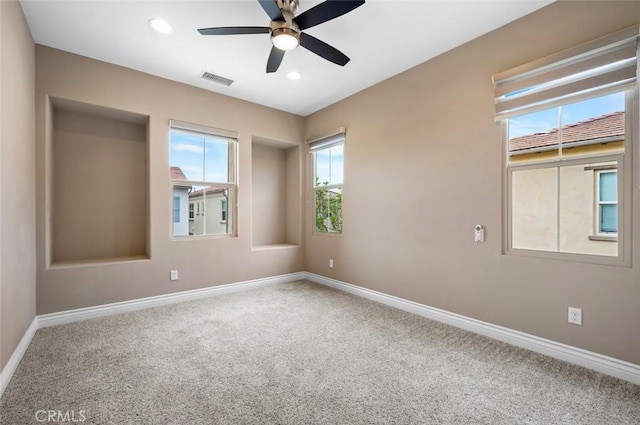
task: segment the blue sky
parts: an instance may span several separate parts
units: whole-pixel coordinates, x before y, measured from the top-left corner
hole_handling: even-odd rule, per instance
[[[554,128],[584,120],[613,112],[625,110],[625,96],[624,92],[620,92],[583,101],[511,118],[509,120],[509,138],[536,133],[549,131]],[[559,111],[561,108],[561,122],[559,122]]]
[[[172,131],[170,143],[170,165],[179,167],[189,180],[196,181],[219,182],[228,182],[228,153],[229,145],[227,140],[222,138],[216,138],[212,136],[205,137],[193,134],[189,134]]]

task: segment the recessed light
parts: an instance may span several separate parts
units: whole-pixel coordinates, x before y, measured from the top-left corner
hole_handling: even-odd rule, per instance
[[[172,32],[172,27],[165,21],[161,19],[155,18],[151,18],[148,22],[151,27],[156,31],[163,34],[167,34]]]
[[[301,74],[296,71],[292,71],[287,74],[287,77],[292,80],[297,80],[301,78]]]

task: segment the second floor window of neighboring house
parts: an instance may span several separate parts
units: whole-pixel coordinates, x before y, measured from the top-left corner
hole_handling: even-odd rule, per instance
[[[220,207],[221,215],[220,219],[222,222],[226,222],[227,220],[227,200],[225,199],[221,199],[220,202]]]
[[[230,235],[235,234],[234,212],[232,208],[236,197],[236,165],[237,137],[234,133],[193,124],[171,121],[170,142],[170,177],[174,207],[173,236]],[[180,209],[185,208],[184,212],[175,213],[176,198]],[[224,222],[219,219],[224,216]]]
[[[313,160],[314,220],[314,231],[318,233],[333,234],[341,234],[343,229],[342,213],[343,207],[344,142],[345,138],[344,129],[342,131],[310,142],[310,150]]]
[[[173,222],[179,222],[180,220],[180,197],[174,196],[173,199]]]
[[[618,207],[617,203],[618,195],[617,183],[618,179],[617,171],[600,171],[596,174],[597,178],[597,229],[599,234],[616,234],[618,227],[617,223],[618,211]]]
[[[522,66],[493,77],[496,88],[496,117],[504,123],[505,139],[505,232],[505,252],[510,253],[609,264],[630,262],[630,190],[632,182],[630,147],[636,137],[632,131],[637,125],[637,117],[630,112],[632,105],[637,104],[636,71],[636,41],[639,33],[636,27]]]

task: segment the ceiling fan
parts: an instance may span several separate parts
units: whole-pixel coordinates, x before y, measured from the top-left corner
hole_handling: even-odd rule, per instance
[[[297,16],[294,15],[299,5],[299,0],[257,0],[271,20],[269,27],[226,27],[204,28],[197,30],[203,35],[225,35],[270,33],[273,46],[267,62],[266,73],[272,73],[277,71],[287,50],[293,50],[299,45],[325,59],[341,66],[346,65],[350,59],[340,51],[326,43],[302,31],[345,14],[364,4],[365,0],[327,0]]]

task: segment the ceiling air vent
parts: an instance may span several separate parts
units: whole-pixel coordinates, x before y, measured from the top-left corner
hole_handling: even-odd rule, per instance
[[[210,73],[205,71],[201,76],[203,79],[221,84],[228,86],[229,86],[235,81],[212,73]]]

